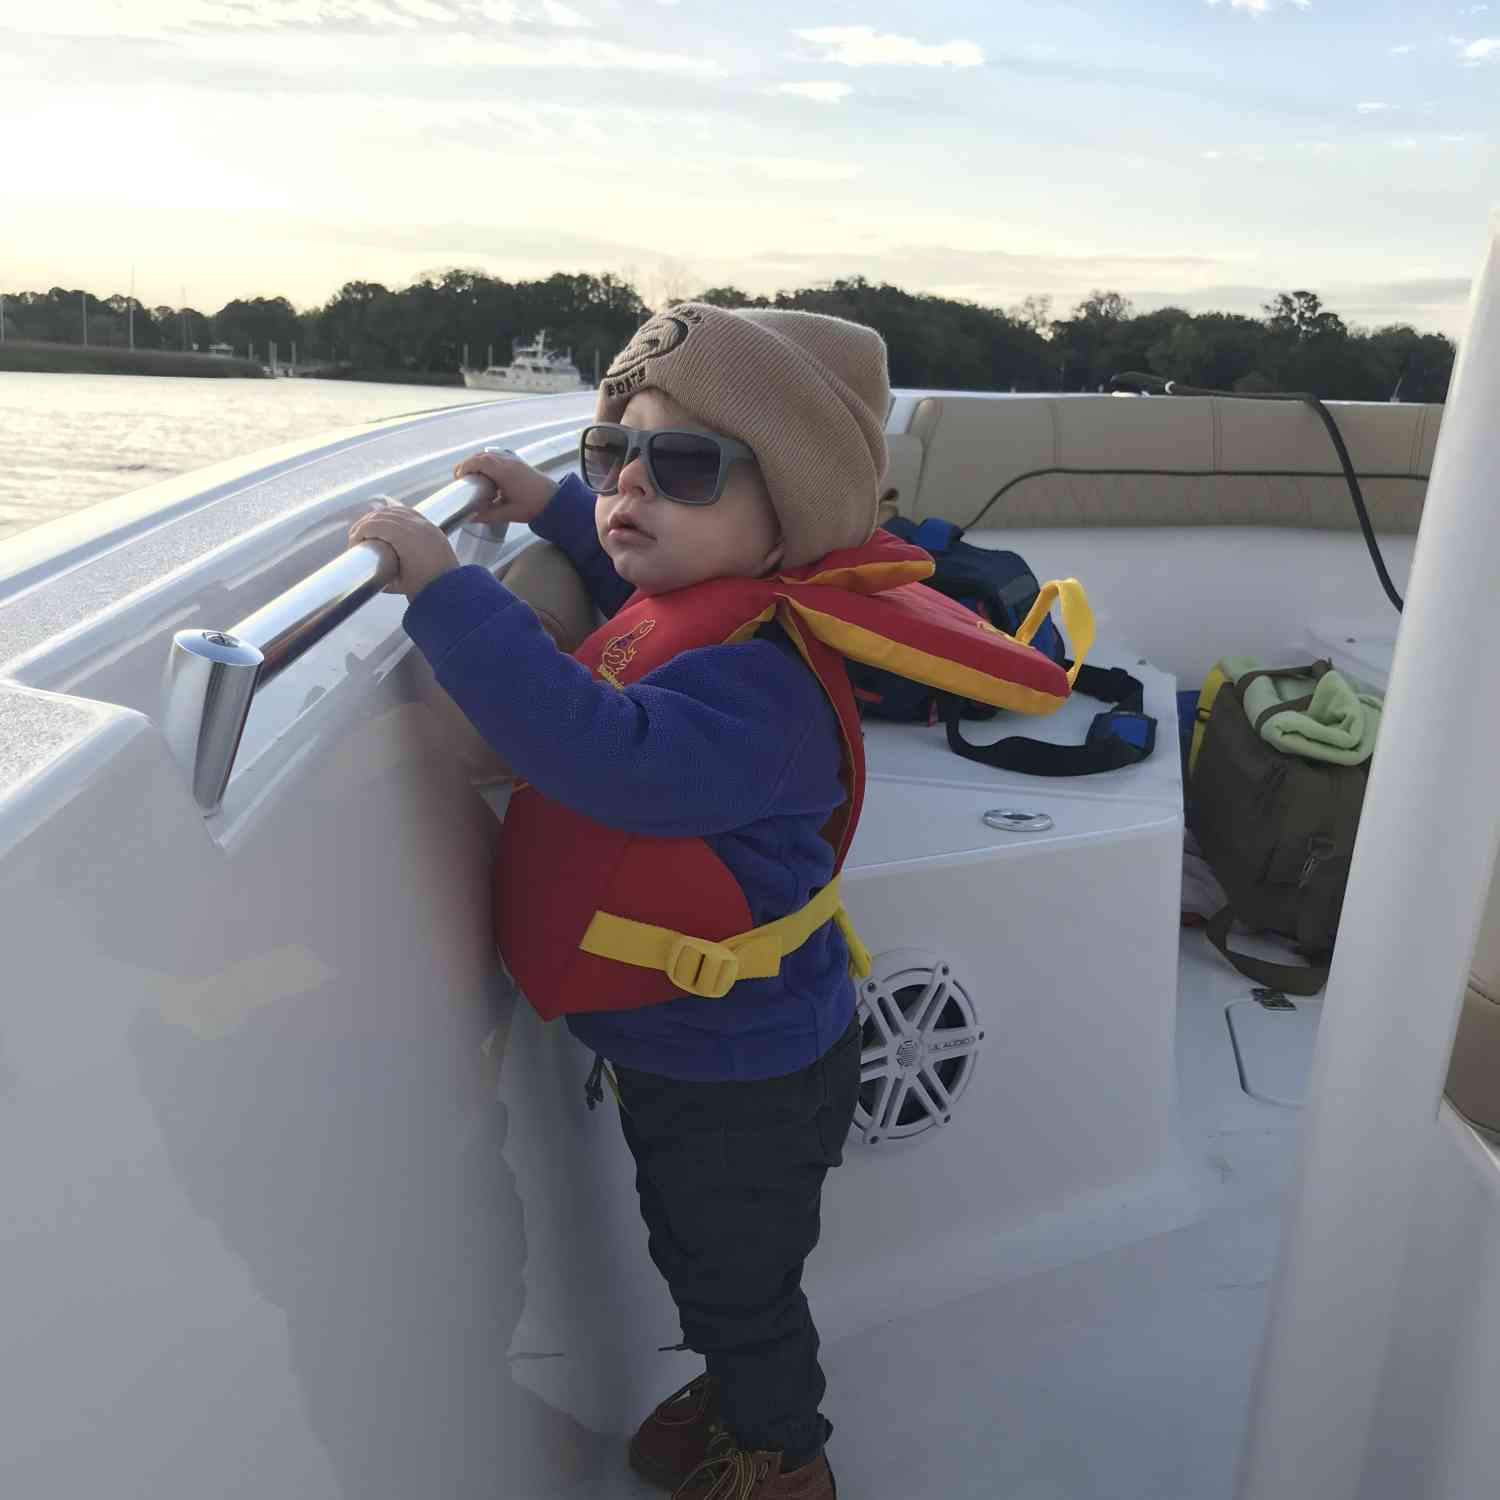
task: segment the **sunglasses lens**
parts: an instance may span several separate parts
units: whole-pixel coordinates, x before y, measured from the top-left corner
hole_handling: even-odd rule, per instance
[[[586,485],[597,493],[612,493],[617,489],[619,476],[625,464],[628,450],[627,436],[621,429],[605,426],[594,426],[585,430],[581,446],[583,479]]]
[[[652,465],[663,495],[684,504],[708,504],[715,498],[721,464],[721,449],[712,438],[684,433],[663,433],[652,436],[650,452]]]

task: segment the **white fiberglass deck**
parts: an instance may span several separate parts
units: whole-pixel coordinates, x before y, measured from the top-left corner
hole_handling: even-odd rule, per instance
[[[1241,1091],[1225,1008],[1249,995],[1251,984],[1228,968],[1197,931],[1182,934],[1178,1020],[1176,1125],[1199,1202],[1192,1219],[1081,1260],[1065,1234],[1051,1244],[1054,1264],[913,1314],[894,1303],[888,1323],[825,1342],[826,1412],[837,1428],[828,1449],[842,1495],[859,1500],[1234,1500],[1235,1471],[1281,1232],[1281,1214],[1298,1147],[1299,1111],[1258,1102]],[[1478,1500],[1494,1491],[1452,1472],[1435,1488],[1443,1434],[1393,1424],[1360,1495],[1380,1500],[1426,1495]],[[1500,1195],[1500,1151],[1445,1111],[1432,1142],[1444,1181],[1431,1188],[1427,1207],[1449,1209],[1478,1176]],[[604,1476],[575,1493],[633,1500],[659,1494],[622,1470],[612,1483]],[[1434,1304],[1399,1337],[1452,1338],[1449,1318]],[[663,1393],[694,1369],[689,1357],[663,1354]],[[838,1214],[838,1173],[825,1193],[825,1219]],[[1434,1268],[1418,1257],[1407,1274],[1430,1277]],[[1475,1399],[1485,1400],[1493,1385],[1476,1383]]]
[[[1183,941],[1178,1021],[1179,1126],[1182,1144],[1203,1195],[1201,1216],[1186,1225],[1084,1261],[1067,1263],[1067,1244],[1055,1247],[1061,1264],[834,1346],[829,1352],[830,1413],[843,1439],[832,1452],[847,1493],[878,1500],[907,1496],[1005,1496],[1028,1500],[1227,1500],[1278,1240],[1278,1206],[1294,1155],[1296,1113],[1256,1103],[1241,1093],[1224,1021],[1224,1004],[1248,988],[1194,933]]]
[[[842,1495],[869,1500],[1232,1500],[1235,1462],[1278,1244],[1280,1204],[1294,1161],[1299,1113],[1249,1099],[1241,1090],[1225,1017],[1225,1005],[1249,994],[1250,983],[1229,969],[1196,931],[1182,934],[1178,1021],[1176,1124],[1199,1207],[1190,1221],[1081,1260],[1066,1232],[1049,1245],[1052,1265],[912,1314],[893,1300],[889,1323],[825,1342],[823,1361],[830,1385],[824,1408],[837,1429],[828,1449]],[[635,1498],[658,1494],[622,1470],[616,1482],[576,1493]],[[694,1371],[689,1356],[661,1355],[662,1395]],[[825,1220],[839,1214],[839,1173],[825,1191]],[[828,1274],[819,1250],[810,1269]]]

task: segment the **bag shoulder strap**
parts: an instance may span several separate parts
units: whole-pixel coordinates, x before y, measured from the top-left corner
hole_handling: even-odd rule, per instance
[[[1097,715],[1083,745],[1063,745],[1022,736],[1009,737],[989,745],[975,745],[964,739],[960,725],[964,700],[946,694],[942,703],[949,747],[959,756],[985,765],[1022,774],[1056,778],[1092,774],[1137,764],[1149,757],[1155,746],[1156,719],[1143,713],[1144,685],[1122,668],[1106,669],[1065,661],[1075,690],[1137,718],[1131,725],[1111,724],[1112,713]]]
[[[1331,662],[1325,658],[1305,666],[1254,670],[1241,675],[1232,685],[1243,707],[1246,687],[1257,679],[1272,680],[1291,677],[1311,677],[1317,684],[1332,668]],[[1304,711],[1311,706],[1315,693],[1284,702],[1274,703],[1263,711],[1255,720],[1252,727],[1257,734],[1272,717],[1285,712]]]
[[[1303,966],[1282,964],[1232,951],[1227,944],[1234,919],[1233,907],[1226,905],[1206,923],[1205,934],[1227,961],[1248,978],[1275,989],[1304,996],[1316,994],[1326,984],[1330,970],[1328,963]]]
[[[1315,662],[1301,666],[1278,668],[1262,668],[1246,672],[1234,680],[1234,684],[1243,697],[1243,690],[1250,683],[1260,678],[1271,679],[1291,677],[1312,677],[1316,682],[1333,669],[1331,662],[1325,658]]]

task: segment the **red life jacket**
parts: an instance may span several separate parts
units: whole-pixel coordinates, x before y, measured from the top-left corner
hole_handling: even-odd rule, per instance
[[[510,971],[540,1016],[629,1009],[689,994],[722,997],[737,979],[769,977],[779,971],[780,960],[830,920],[838,921],[851,947],[852,968],[867,970],[868,958],[838,904],[838,876],[858,821],[866,781],[862,733],[843,658],[867,662],[981,702],[1032,713],[1049,713],[1067,698],[1074,675],[1027,644],[1055,598],[1079,663],[1092,643],[1093,623],[1080,586],[1072,579],[1046,585],[1025,625],[1011,638],[953,600],[920,585],[935,567],[929,554],[881,530],[870,541],[789,573],[760,578],[723,577],[657,596],[635,595],[574,653],[598,678],[622,689],[689,648],[746,641],[771,619],[781,625],[821,684],[839,719],[845,799],[821,831],[835,853],[833,880],[801,910],[755,929],[738,881],[703,838],[650,836],[617,830],[567,807],[523,782],[514,791],[504,820],[495,888],[496,940]]]

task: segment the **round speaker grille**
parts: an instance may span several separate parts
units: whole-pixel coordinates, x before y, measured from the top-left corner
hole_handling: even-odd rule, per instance
[[[859,986],[858,1016],[862,1024],[861,1086],[853,1125],[867,1143],[913,1136],[951,1121],[955,1107],[973,1075],[984,1034],[978,1023],[970,988],[956,975],[950,960],[921,950],[899,949],[873,957],[871,974]]]

